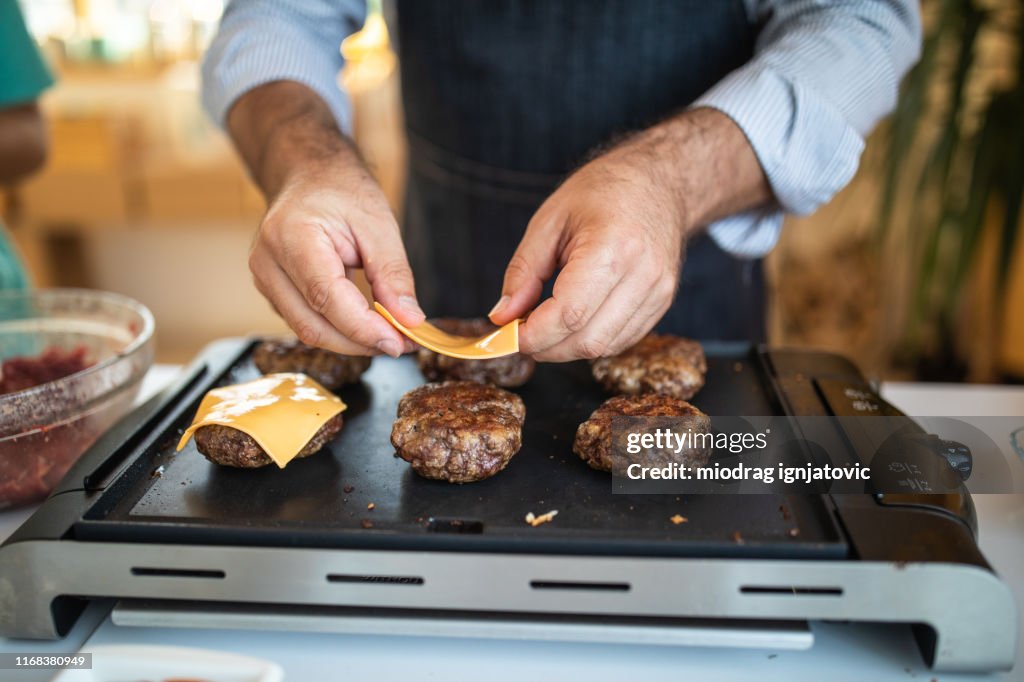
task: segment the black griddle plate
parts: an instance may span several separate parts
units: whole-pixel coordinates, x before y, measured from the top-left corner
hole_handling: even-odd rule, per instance
[[[198,406],[198,400],[183,410],[176,422],[111,485],[73,530],[78,539],[209,544],[451,550],[649,556],[741,556],[771,558],[845,558],[849,549],[823,496],[719,495],[690,496],[613,494],[610,475],[590,469],[571,450],[576,427],[607,397],[594,382],[586,364],[540,365],[531,383],[518,390],[528,408],[522,448],[502,473],[479,483],[456,485],[423,479],[393,454],[389,437],[399,397],[424,382],[412,358],[376,358],[360,384],[339,391],[348,406],[342,433],[319,454],[290,463],[286,469],[239,470],[215,466],[198,453],[192,440],[179,454],[173,448]],[[767,415],[780,413],[756,356],[748,347],[708,347],[708,383],[692,402],[711,415]],[[250,344],[230,370],[210,385],[237,383],[259,376],[249,358]],[[525,514],[559,510],[553,522],[535,528],[524,523]],[[678,513],[689,520],[676,526],[669,519]]]

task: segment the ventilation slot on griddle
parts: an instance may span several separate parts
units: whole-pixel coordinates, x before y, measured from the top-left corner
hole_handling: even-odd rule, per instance
[[[482,534],[484,527],[483,521],[470,519],[461,519],[429,518],[426,528],[428,532],[456,534]]]
[[[540,590],[557,590],[580,591],[617,592],[624,592],[629,591],[631,587],[629,583],[621,582],[592,582],[536,580],[530,582],[531,589]]]
[[[226,573],[222,570],[196,569],[166,568],[140,567],[131,567],[131,573],[136,576],[163,577],[174,577],[208,579],[225,579]]]
[[[844,590],[839,587],[820,587],[798,586],[741,586],[740,592],[744,594],[774,595],[791,596],[842,596]]]
[[[424,584],[424,578],[419,576],[382,575],[327,574],[327,582],[334,583],[365,584],[392,585],[400,585],[419,586]]]

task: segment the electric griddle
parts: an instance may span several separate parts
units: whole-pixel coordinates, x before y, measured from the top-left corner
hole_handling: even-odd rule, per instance
[[[613,493],[609,475],[592,470],[571,452],[575,429],[605,398],[585,363],[543,365],[519,392],[528,408],[522,448],[505,471],[486,481],[459,486],[419,478],[393,451],[388,438],[400,395],[423,382],[412,358],[377,358],[361,383],[339,391],[348,406],[343,431],[321,454],[292,462],[286,469],[235,470],[213,466],[190,445],[176,454],[175,447],[207,389],[259,376],[249,357],[256,340],[235,338],[208,346],[178,382],[121,422],[83,456],[45,503],[0,549],[0,635],[49,639],[62,637],[91,598],[119,598],[114,622],[565,639],[808,647],[807,620],[834,620],[906,623],[913,627],[925,660],[937,670],[992,670],[1012,667],[1017,626],[1013,598],[976,547],[973,508],[968,494],[654,495]],[[707,343],[707,385],[693,401],[711,415],[856,415],[850,394],[893,412],[849,362],[834,355]],[[523,516],[559,510],[552,523],[531,527]],[[852,441],[837,430],[830,450],[853,449]]]

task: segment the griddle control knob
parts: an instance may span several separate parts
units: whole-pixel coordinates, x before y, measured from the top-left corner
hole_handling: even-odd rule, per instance
[[[936,453],[946,459],[950,465],[960,476],[962,480],[966,481],[970,476],[972,472],[973,460],[972,454],[968,446],[958,442],[950,440],[943,440],[934,435],[930,435],[933,440],[932,448]]]
[[[968,446],[956,441],[942,439],[933,434],[917,433],[909,436],[909,444],[928,451],[944,459],[959,476],[962,481],[966,481],[972,473],[973,461],[972,453]]]

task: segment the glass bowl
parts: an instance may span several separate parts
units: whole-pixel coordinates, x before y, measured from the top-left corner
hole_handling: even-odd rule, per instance
[[[0,362],[13,357],[37,358],[48,352],[84,353],[88,367],[67,376],[32,387],[0,395],[0,509],[32,503],[46,497],[80,455],[131,407],[153,358],[154,317],[145,306],[127,297],[102,291],[71,289],[26,291],[0,293]]]

